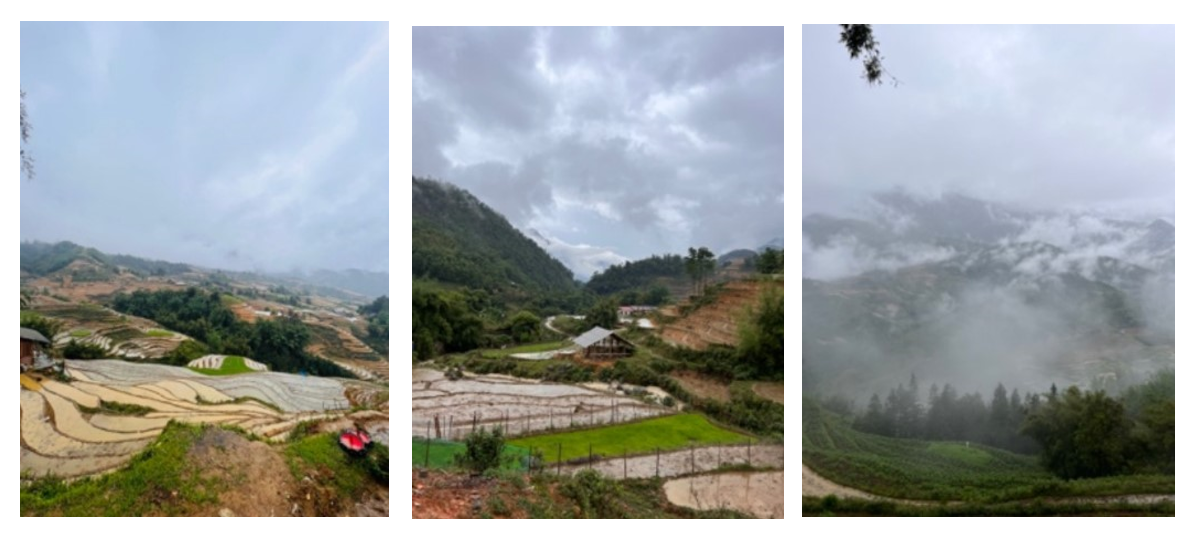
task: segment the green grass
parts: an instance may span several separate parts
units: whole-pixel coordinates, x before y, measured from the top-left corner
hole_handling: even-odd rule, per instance
[[[1162,494],[1174,492],[1174,476],[1122,476],[1064,481],[1046,471],[1033,456],[1022,455],[980,445],[961,442],[933,442],[885,437],[856,431],[844,417],[823,409],[811,400],[804,398],[802,432],[803,462],[819,474],[837,483],[887,497],[920,500],[987,502],[1009,501],[1041,497],[1098,496],[1133,494]]]
[[[427,466],[427,458],[429,468],[442,469],[455,468],[455,455],[462,454],[466,448],[464,443],[439,440],[432,440],[428,442],[423,438],[413,438],[413,465],[417,467]],[[529,455],[529,450],[506,444],[503,453],[505,461],[502,465],[502,470],[523,470],[527,467],[521,459]]]
[[[167,330],[155,329],[148,329],[145,333],[148,337],[159,338],[164,338],[171,337],[175,334],[172,332]]]
[[[133,327],[123,327],[109,331],[103,332],[102,335],[112,341],[113,345],[117,345],[130,340],[145,337],[145,333]]]
[[[521,353],[533,353],[544,352],[566,348],[573,343],[569,340],[563,340],[559,341],[551,341],[520,346],[512,348],[489,350],[482,352],[482,356],[489,359],[506,357],[512,354]]]
[[[179,515],[187,513],[196,507],[218,503],[218,493],[222,486],[213,481],[201,478],[186,466],[186,453],[205,427],[170,423],[156,441],[133,459],[127,467],[101,477],[84,479],[68,483],[52,478],[42,478],[20,488],[21,516],[114,516]]]
[[[654,452],[656,448],[664,451],[688,447],[693,444],[701,445],[743,443],[751,438],[747,436],[715,425],[704,416],[695,414],[683,414],[651,419],[642,421],[553,434],[540,435],[513,439],[509,443],[524,448],[536,448],[543,451],[545,461],[552,462],[558,460],[558,448],[561,443],[562,461],[589,456],[589,446],[592,453],[606,457]]]
[[[189,368],[191,370],[209,376],[223,376],[247,373],[254,373],[255,371],[247,367],[243,357],[235,356],[227,356],[219,369]]]
[[[321,477],[321,481],[329,480],[343,497],[350,500],[358,497],[372,480],[365,465],[366,458],[349,456],[338,444],[336,434],[330,433],[308,436],[294,442],[285,448],[284,455],[295,479],[300,480],[308,475],[315,474]]]
[[[92,331],[87,329],[77,329],[70,332],[70,336],[76,338],[84,338],[91,335]]]

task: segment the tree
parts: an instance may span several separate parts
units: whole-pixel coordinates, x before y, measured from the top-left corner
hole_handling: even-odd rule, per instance
[[[465,441],[466,448],[463,453],[456,455],[456,464],[472,472],[473,475],[480,475],[488,470],[498,468],[501,463],[503,450],[505,443],[502,430],[499,426],[488,432],[484,427],[480,427],[478,431],[474,430],[466,436]]]
[[[607,329],[613,329],[618,324],[619,320],[618,309],[615,301],[610,298],[600,300],[587,311],[585,315],[586,330],[596,327],[603,327]]]
[[[695,293],[700,296],[705,288],[704,284],[707,274],[713,272],[715,267],[714,254],[707,247],[701,247],[697,249],[691,247],[687,256],[684,260],[687,273],[692,279],[695,285]]]
[[[884,71],[882,64],[883,57],[880,55],[879,44],[875,39],[872,30],[872,26],[868,24],[841,24],[840,43],[844,44],[851,58],[855,59],[863,55],[864,75],[870,84],[881,84]]]
[[[508,328],[510,335],[517,343],[526,342],[534,340],[539,337],[541,326],[541,319],[531,312],[523,310],[514,315],[508,322]]]
[[[776,274],[783,271],[783,252],[770,248],[766,248],[758,257],[756,263],[758,272],[762,274]]]
[[[1041,457],[1043,465],[1061,478],[1068,479],[1114,475],[1122,471],[1126,463],[1125,454],[1128,431],[1123,405],[1103,392],[1082,392],[1076,387],[1070,387],[1061,394],[1049,399],[1027,415],[1022,432],[1036,440],[1042,448]]]
[[[781,380],[784,374],[784,301],[782,293],[772,288],[767,288],[762,292],[759,305],[756,310],[747,309],[745,321],[740,322],[737,352],[739,365],[735,375],[739,378],[771,378]]]
[[[28,119],[26,107],[24,102],[25,92],[21,90],[20,130],[21,140],[22,144],[27,143],[31,134],[32,126]],[[28,179],[32,179],[34,175],[33,158],[22,146],[20,150],[21,171]]]

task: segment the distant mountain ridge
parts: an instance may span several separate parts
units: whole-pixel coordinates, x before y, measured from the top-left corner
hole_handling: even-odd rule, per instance
[[[537,243],[511,225],[506,218],[489,207],[470,193],[451,184],[413,177],[413,274],[415,278],[426,278],[454,284],[500,292],[573,291],[578,285],[569,269],[549,254]]]
[[[54,243],[32,241],[21,243],[20,267],[22,272],[34,276],[59,276],[69,274],[74,281],[101,281],[126,273],[142,277],[155,276],[176,276],[221,273],[236,278],[273,282],[290,281],[346,291],[367,297],[375,297],[388,294],[388,274],[351,269],[343,271],[318,270],[304,274],[267,274],[248,272],[234,272],[119,254],[108,254],[93,248],[66,241]]]

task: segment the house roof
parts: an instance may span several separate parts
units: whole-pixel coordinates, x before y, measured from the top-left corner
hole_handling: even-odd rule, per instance
[[[30,340],[43,343],[44,344],[50,344],[50,341],[40,333],[35,330],[27,328],[20,328],[20,338],[23,340]]]
[[[580,347],[586,348],[599,341],[611,336],[615,337],[631,345],[628,341],[611,331],[600,327],[595,327],[590,330],[575,338],[574,341]]]

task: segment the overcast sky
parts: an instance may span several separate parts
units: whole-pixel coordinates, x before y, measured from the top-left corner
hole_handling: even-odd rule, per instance
[[[21,23],[21,84],[34,133],[26,147],[36,159],[36,179],[21,182],[21,240],[69,240],[105,251],[238,270],[287,271],[294,268],[358,268],[377,271],[388,270],[388,36],[386,23],[208,24]]]
[[[1101,210],[1174,215],[1174,26],[917,26],[873,25],[887,72],[901,82],[897,85],[869,86],[861,77],[861,62],[850,59],[839,39],[839,25],[803,27],[803,213],[848,213],[867,194],[897,186],[931,195],[952,190],[976,197],[1041,208],[1092,208]]]
[[[667,252],[684,253],[688,247],[707,246],[719,254],[737,248],[755,248],[783,234],[783,28],[646,29],[638,28],[539,29],[525,28],[415,28],[413,32],[413,174],[452,182],[468,190],[526,232],[537,231],[549,242],[546,248],[582,278],[611,264]]]

